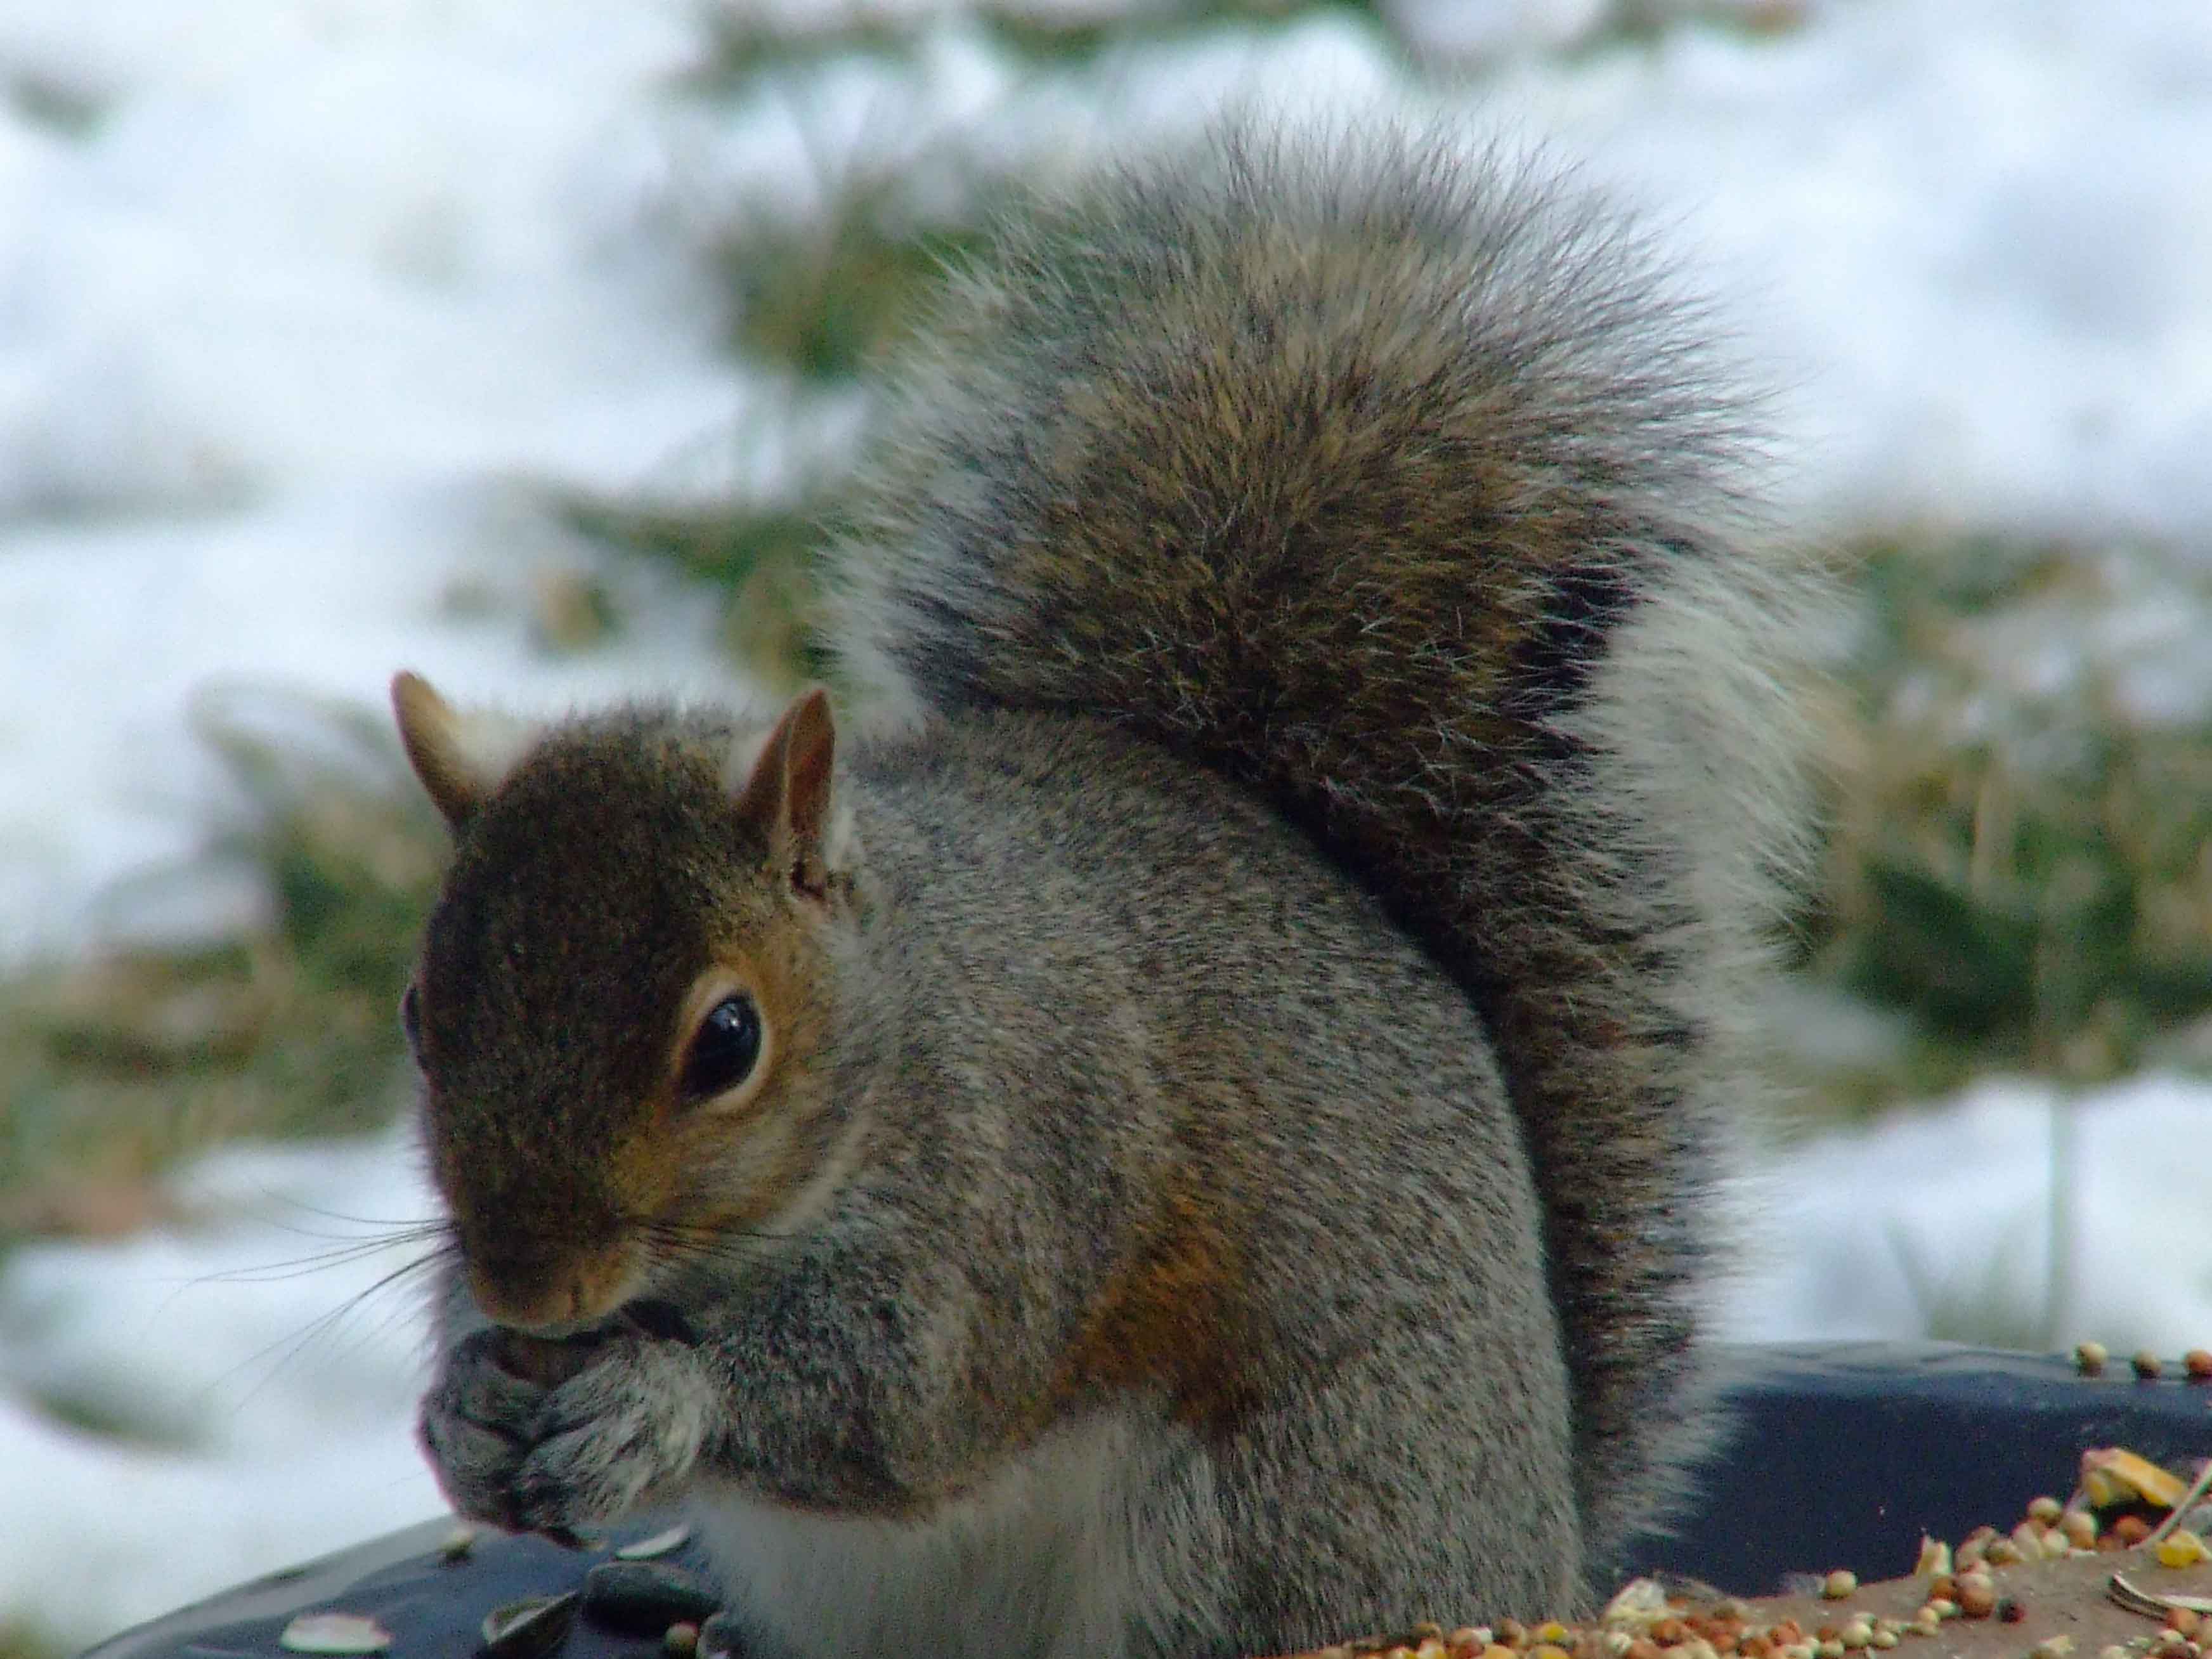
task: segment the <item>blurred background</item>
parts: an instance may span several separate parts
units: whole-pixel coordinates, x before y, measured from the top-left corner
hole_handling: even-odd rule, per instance
[[[1650,213],[1771,386],[1783,517],[1828,552],[1847,597],[1816,691],[1829,827],[1816,874],[1785,923],[1770,1030],[1784,1103],[1750,1127],[1739,1207],[1748,1248],[1717,1318],[1737,1338],[1887,1335],[2174,1352],[2212,1339],[2212,17],[2203,0],[1231,0],[1188,6],[1124,0],[5,0],[0,6],[0,1657],[46,1659],[234,1581],[439,1511],[407,1430],[421,1363],[419,1249],[394,1236],[431,1214],[399,1121],[408,1088],[393,1008],[442,848],[385,733],[384,682],[411,665],[456,696],[543,713],[632,692],[741,699],[776,694],[810,672],[811,563],[883,357],[1007,191],[1245,106],[1306,117],[1386,114],[1552,149]]]

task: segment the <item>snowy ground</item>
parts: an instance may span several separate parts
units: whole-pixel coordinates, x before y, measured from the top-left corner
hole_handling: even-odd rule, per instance
[[[627,688],[727,690],[708,646],[708,607],[625,575],[629,630],[608,650],[558,659],[532,647],[516,587],[593,558],[544,513],[532,483],[682,492],[775,458],[738,448],[781,392],[722,357],[687,245],[702,192],[803,198],[818,157],[941,142],[981,157],[1054,155],[1195,116],[1227,97],[1457,114],[1556,145],[1638,191],[1732,297],[1750,356],[1777,368],[1802,506],[1821,521],[2146,532],[2212,547],[2212,13],[2198,0],[1830,0],[1781,37],[1681,31],[1654,47],[1509,64],[1475,96],[1417,94],[1374,36],[1340,16],[1265,39],[1232,32],[1023,85],[980,36],[948,28],[908,65],[853,59],[808,69],[750,109],[707,114],[665,90],[698,47],[685,0],[11,0],[1,11],[0,228],[0,961],[83,938],[111,882],[190,849],[205,821],[209,778],[184,724],[191,696],[212,680],[270,679],[368,702],[403,662],[465,692],[543,707]],[[0,1273],[0,1620],[80,1642],[257,1571],[403,1523],[437,1507],[404,1435],[419,1340],[404,1286],[317,1323],[398,1259],[270,1278],[356,1224],[423,1213],[404,1153],[392,1146],[228,1157],[198,1178],[198,1224],[112,1247],[25,1251]],[[2047,1104],[2037,1091],[1991,1086],[1942,1111],[1780,1160],[1765,1185],[1763,1273],[1735,1291],[1730,1328],[1757,1335],[1914,1334],[1934,1297],[1968,1294],[1996,1267],[2030,1303],[2041,1279]],[[2078,1118],[2076,1326],[2119,1346],[2212,1340],[2212,1181],[2198,1158],[2212,1097],[2152,1079],[2087,1103]],[[1568,35],[1590,4],[1403,4],[1422,26]],[[52,1398],[96,1409],[123,1437],[64,1429],[35,1406]]]

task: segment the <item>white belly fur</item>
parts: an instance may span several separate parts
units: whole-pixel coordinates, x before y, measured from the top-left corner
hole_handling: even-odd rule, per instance
[[[1204,1458],[1186,1433],[1108,1416],[1055,1431],[969,1493],[922,1517],[895,1520],[801,1510],[724,1487],[695,1492],[690,1503],[696,1529],[756,1650],[805,1659],[869,1652],[902,1653],[942,1659],[1121,1656],[1152,1644],[1142,1633],[1164,1613],[1190,1609],[1192,1563],[1209,1559],[1201,1541],[1218,1524]]]

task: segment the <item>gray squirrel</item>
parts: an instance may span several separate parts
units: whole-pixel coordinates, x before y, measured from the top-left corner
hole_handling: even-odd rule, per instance
[[[1797,723],[1787,690],[1808,579],[1751,511],[1747,406],[1671,278],[1603,201],[1542,168],[1391,134],[1300,141],[1241,129],[1029,205],[956,286],[908,362],[831,562],[832,647],[866,726],[811,690],[770,720],[646,705],[526,726],[454,708],[412,674],[393,684],[403,743],[456,844],[402,1012],[422,1079],[422,1138],[451,1219],[422,1444],[462,1514],[554,1535],[683,1499],[755,1654],[1218,1656],[1291,1651],[1415,1621],[1540,1617],[1585,1604],[1635,1529],[1664,1516],[1714,1425],[1702,1324],[1729,1122],[1753,1087],[1746,1031],[1773,881],[1799,835]]]

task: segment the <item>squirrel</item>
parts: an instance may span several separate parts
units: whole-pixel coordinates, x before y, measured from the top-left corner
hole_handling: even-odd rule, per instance
[[[450,1500],[469,1517],[554,1536],[680,1499],[752,1652],[1192,1656],[1290,1652],[1425,1619],[1540,1617],[1586,1603],[1638,1530],[1664,1517],[1717,1429],[1705,1328],[1732,1119],[1755,1087],[1747,1032],[1765,925],[1802,831],[1792,672],[1810,579],[1755,509],[1755,405],[1632,221],[1547,165],[1389,132],[1304,140],[1239,128],[1028,204],[951,288],[906,362],[828,566],[833,676],[772,718],[646,704],[531,725],[453,706],[411,673],[393,682],[402,744],[455,842],[404,1003],[430,1172],[450,1214],[421,1440]]]

